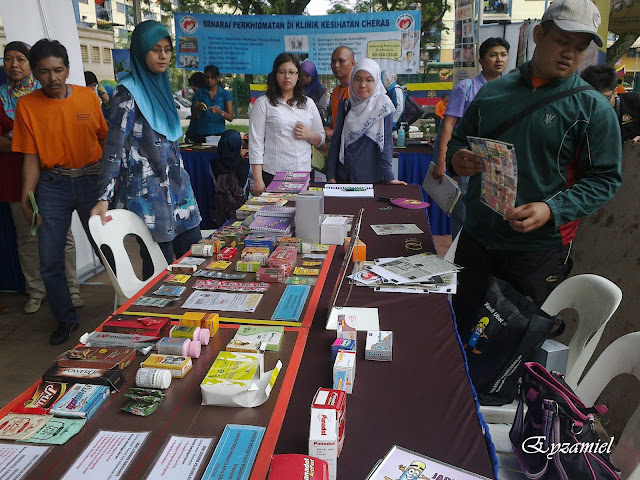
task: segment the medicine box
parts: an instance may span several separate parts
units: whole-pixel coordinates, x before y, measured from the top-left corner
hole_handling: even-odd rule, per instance
[[[330,389],[321,387],[317,391],[312,402],[311,409],[324,409],[330,414],[335,416],[336,422],[336,430],[338,441],[338,456],[339,456],[344,443],[346,419],[346,405],[347,397],[346,392],[342,390]]]
[[[392,331],[368,331],[367,333],[365,349],[365,359],[369,360],[384,361],[392,361]]]
[[[329,480],[328,466],[326,461],[311,456],[299,454],[279,454],[272,457],[269,472],[268,480],[299,480],[303,479],[314,480]]]
[[[245,248],[250,247],[264,247],[268,248],[269,252],[268,253],[272,252],[276,245],[277,241],[275,236],[259,234],[254,234],[247,236],[244,240],[244,244]]]
[[[336,430],[336,416],[331,414],[324,409],[315,409],[311,408],[311,416],[309,438],[309,455],[318,458],[327,462],[329,471],[329,478],[332,480],[337,480],[337,472],[338,440]]]
[[[55,416],[71,418],[90,418],[92,414],[96,411],[110,393],[110,387],[103,385],[97,385],[77,383],[70,388],[64,395],[52,408],[50,412]]]
[[[357,322],[355,314],[338,314],[337,321],[337,338],[357,340]]]
[[[342,350],[351,351],[356,351],[356,340],[338,338],[334,342],[331,347],[332,362],[335,361],[338,351]]]
[[[335,390],[338,390],[345,391],[346,394],[346,372],[344,371],[337,371],[334,376],[333,387],[331,387]]]
[[[352,255],[352,261],[366,261],[366,245],[361,239],[357,239]],[[345,237],[343,246],[345,255],[346,255],[349,245],[351,241],[351,237]]]
[[[192,361],[190,357],[172,355],[156,354],[151,354],[146,360],[141,363],[141,367],[151,368],[166,369],[170,371],[173,378],[181,378],[185,376],[192,367]]]
[[[185,312],[182,316],[179,321],[180,326],[199,327],[208,329],[212,338],[219,329],[219,315],[216,313],[194,312]]]
[[[334,362],[333,371],[334,379],[337,372],[343,371],[346,372],[346,376],[345,389],[346,393],[351,394],[355,378],[356,368],[356,353],[349,351],[339,351]]]

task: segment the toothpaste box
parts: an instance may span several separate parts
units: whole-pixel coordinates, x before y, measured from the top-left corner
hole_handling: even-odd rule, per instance
[[[392,331],[368,331],[367,333],[365,349],[365,359],[369,360],[384,361],[392,361]]]
[[[312,402],[311,409],[325,410],[330,414],[335,416],[336,422],[336,430],[338,442],[338,457],[340,454],[344,443],[346,419],[346,404],[347,396],[345,391],[320,387],[316,393]]]
[[[356,319],[356,315],[352,314],[339,314],[337,321],[337,338],[356,340],[357,336]]]
[[[298,454],[280,454],[278,455],[273,455],[270,467],[268,480],[329,480],[328,464],[323,460],[306,455]]]
[[[356,351],[356,341],[348,339],[337,338],[334,342],[331,347],[332,362],[335,361],[338,351],[343,350],[352,351]]]
[[[78,383],[73,385],[57,403],[52,408],[50,413],[56,416],[71,418],[90,418],[93,413],[97,410],[110,393],[110,387],[103,385],[95,385]]]
[[[356,353],[352,351],[345,351],[343,350],[338,352],[333,368],[334,381],[337,373],[342,371],[346,373],[345,389],[346,393],[351,394],[355,378],[356,362]]]
[[[329,471],[329,480],[337,480],[337,470],[338,442],[336,430],[336,416],[332,414],[325,409],[317,409],[311,408],[311,416],[309,438],[309,455],[318,458],[327,462]]]

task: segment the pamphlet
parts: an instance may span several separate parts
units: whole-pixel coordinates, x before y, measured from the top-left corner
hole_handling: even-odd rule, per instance
[[[82,429],[87,420],[83,418],[63,418],[53,417],[48,422],[25,442],[34,443],[56,445],[61,445],[65,443]],[[2,477],[0,473],[0,478],[8,478]]]
[[[422,187],[430,197],[440,208],[445,214],[450,215],[461,195],[461,192],[457,184],[446,172],[441,181],[434,179],[432,175],[435,165],[433,162],[431,162],[423,182]]]
[[[370,198],[374,198],[374,188],[373,184],[327,184],[324,185],[323,191],[325,197],[349,197]]]
[[[247,294],[239,293],[215,292],[198,290],[193,292],[182,306],[185,309],[227,311],[254,312],[263,296],[259,293],[251,293]]]
[[[164,479],[181,480],[194,480],[198,471],[204,463],[203,461],[207,454],[213,443],[214,438],[209,438],[187,437],[172,435],[168,440],[162,451],[158,456],[152,470],[146,478],[146,480],[160,480]]]
[[[393,259],[385,259],[381,261],[376,261],[376,264],[370,267],[371,271],[397,284],[421,282],[428,282],[432,277],[440,275],[457,272],[460,269],[456,265],[432,253],[427,252],[407,257],[400,257]]]
[[[341,315],[350,316],[355,315],[356,321],[356,327],[357,331],[363,331],[380,330],[378,312],[378,308],[354,307],[333,307],[330,312],[328,320],[325,328],[328,330],[337,330],[338,324],[338,316]]]
[[[265,431],[265,427],[246,425],[231,425],[226,426],[224,431],[202,478],[204,480],[244,480],[248,479]]]
[[[474,137],[467,137],[473,152],[483,163],[483,169],[481,173],[481,201],[502,216],[511,214],[515,207],[517,188],[517,165],[515,149],[513,145],[489,139]]]
[[[0,443],[0,478],[20,480],[48,453],[51,448],[46,446],[24,445],[9,443]]]
[[[380,224],[376,225],[371,225],[371,227],[377,235],[383,235],[406,234],[420,234],[424,233],[421,229],[414,224]]]

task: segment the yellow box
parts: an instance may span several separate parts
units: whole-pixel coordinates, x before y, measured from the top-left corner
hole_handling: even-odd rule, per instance
[[[358,239],[354,248],[352,255],[352,261],[366,261],[366,244],[359,239]],[[347,251],[351,240],[351,237],[346,237],[343,245],[345,255]]]
[[[181,326],[207,328],[210,332],[210,336],[213,337],[219,328],[219,315],[216,313],[194,312],[185,312],[181,317],[179,322]]]

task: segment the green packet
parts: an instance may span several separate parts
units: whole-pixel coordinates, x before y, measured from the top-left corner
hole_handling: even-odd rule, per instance
[[[165,394],[158,390],[134,387],[132,387],[124,396],[130,400],[125,406],[121,408],[123,411],[140,416],[149,416],[155,411],[165,398]]]

